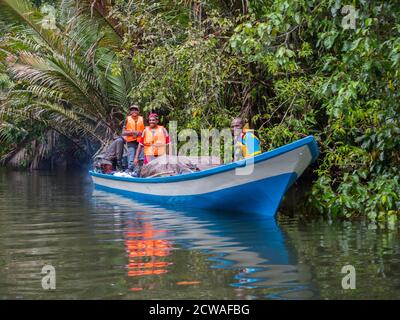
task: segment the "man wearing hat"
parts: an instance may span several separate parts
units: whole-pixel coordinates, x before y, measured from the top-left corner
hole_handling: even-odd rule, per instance
[[[145,127],[143,117],[139,115],[139,106],[136,104],[132,104],[129,109],[130,113],[125,122],[123,129],[122,135],[127,142],[128,152],[128,169],[131,171],[136,171],[134,161],[141,137]],[[139,161],[143,161],[144,157],[143,150],[139,156]]]

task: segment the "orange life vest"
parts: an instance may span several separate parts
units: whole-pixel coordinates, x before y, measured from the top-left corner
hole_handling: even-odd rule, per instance
[[[137,120],[135,120],[130,116],[128,116],[126,120],[126,123],[125,130],[130,131],[134,130],[135,131],[139,131],[143,132],[145,127],[144,128],[144,124],[143,117],[140,116],[139,115]],[[137,136],[139,137],[128,136],[124,136],[124,137],[127,142],[137,141],[139,142],[141,135]]]
[[[144,130],[143,144],[144,146],[144,154],[147,156],[160,156],[165,154],[166,152],[166,137],[164,129],[164,127],[159,125],[158,124],[157,128],[151,129],[148,125]],[[153,133],[154,130],[154,135]]]

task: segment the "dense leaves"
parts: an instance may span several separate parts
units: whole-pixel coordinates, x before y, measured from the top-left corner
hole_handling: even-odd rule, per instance
[[[348,217],[366,213],[370,219],[395,219],[400,210],[399,185],[400,146],[399,111],[399,20],[400,5],[395,1],[357,1],[357,12],[354,29],[343,29],[341,10],[347,3],[343,1],[269,1],[270,6],[259,7],[248,21],[238,26],[231,40],[231,45],[251,62],[255,62],[265,70],[266,78],[271,79],[275,87],[278,82],[287,92],[274,89],[274,95],[287,100],[277,115],[277,119],[267,137],[276,132],[281,136],[295,131],[313,133],[318,137],[323,154],[317,170],[318,178],[313,187],[311,202],[318,210],[332,215]],[[261,112],[260,118],[270,122],[268,113]]]
[[[107,141],[120,126],[129,104],[128,93],[131,87],[132,75],[117,57],[114,49],[120,44],[121,39],[101,16],[91,15],[91,4],[87,2],[63,1],[53,19],[55,25],[49,26],[43,23],[48,17],[49,10],[41,10],[35,7],[28,1],[0,1],[1,8],[0,13],[5,26],[11,26],[1,39],[0,46],[2,58],[2,67],[13,81],[12,85],[3,89],[1,114],[2,122],[0,137],[7,143],[14,139],[11,152],[2,159],[9,160],[18,149],[27,147],[37,139],[47,136],[49,131],[53,131],[68,139],[87,155],[94,152],[88,147],[88,138],[93,144]],[[116,64],[121,66],[122,71],[116,74],[111,67]],[[10,128],[20,129],[17,135]]]
[[[311,175],[315,181],[308,197],[309,205],[321,213],[347,218],[365,214],[371,219],[388,219],[394,222],[400,211],[399,169],[400,164],[399,87],[400,45],[400,4],[396,1],[353,1],[349,10],[349,3],[341,0],[299,1],[275,0],[240,1],[120,1],[110,1],[102,23],[82,1],[79,12],[66,10],[76,19],[65,19],[65,0],[58,13],[58,31],[47,33],[34,28],[30,21],[21,21],[15,30],[6,33],[2,40],[3,48],[16,59],[13,65],[3,62],[0,88],[13,91],[12,98],[0,98],[10,102],[19,109],[7,114],[10,118],[20,110],[27,111],[49,124],[66,123],[61,134],[72,137],[79,135],[91,136],[95,140],[104,141],[119,128],[129,101],[139,102],[146,112],[153,110],[162,114],[162,121],[177,120],[179,128],[225,128],[233,116],[241,115],[256,129],[265,150],[290,142],[306,135],[313,134],[320,144],[321,156]],[[116,42],[115,30],[121,38]],[[12,126],[17,121],[6,121]],[[21,1],[1,1],[7,3]]]

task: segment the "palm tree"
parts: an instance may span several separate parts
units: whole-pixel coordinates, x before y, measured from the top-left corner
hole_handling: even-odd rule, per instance
[[[0,0],[0,19],[8,22],[8,32],[0,40],[0,54],[6,57],[4,63],[15,84],[7,93],[7,97],[0,102],[0,122],[16,123],[30,120],[47,128],[43,133],[47,136],[50,129],[80,145],[85,140],[78,137],[88,137],[94,142],[106,143],[120,127],[129,104],[128,94],[133,86],[134,75],[126,61],[121,61],[116,54],[120,44],[121,38],[109,21],[91,11],[92,5],[91,1],[78,1],[66,0],[62,1],[55,24],[49,27],[45,20],[46,16],[26,0]],[[32,142],[27,134],[27,139],[20,140],[25,146]],[[4,128],[0,125],[0,138],[4,136],[1,132]],[[15,26],[16,19],[21,23]],[[22,148],[19,144],[14,150]]]

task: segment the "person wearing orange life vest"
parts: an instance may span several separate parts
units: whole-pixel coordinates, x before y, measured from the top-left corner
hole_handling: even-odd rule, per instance
[[[137,150],[134,162],[136,164],[138,163],[139,159],[140,152],[144,149],[144,164],[146,164],[157,157],[168,154],[167,148],[170,143],[170,138],[167,130],[162,126],[158,124],[158,115],[154,113],[151,113],[148,118],[149,126],[145,127],[139,142],[139,146]]]
[[[245,158],[253,157],[261,153],[260,141],[254,134],[254,130],[244,129],[244,122],[242,118],[235,118],[231,123],[231,128],[234,134],[235,150],[235,155],[234,153],[235,160],[239,160]]]
[[[143,117],[139,115],[139,105],[133,104],[129,109],[131,114],[126,118],[125,123],[123,129],[122,135],[125,139],[127,143],[128,151],[128,170],[133,171],[137,169],[134,163],[134,159],[139,145],[139,141],[145,128],[144,123]],[[143,151],[139,156],[139,161],[143,162],[144,158]]]

